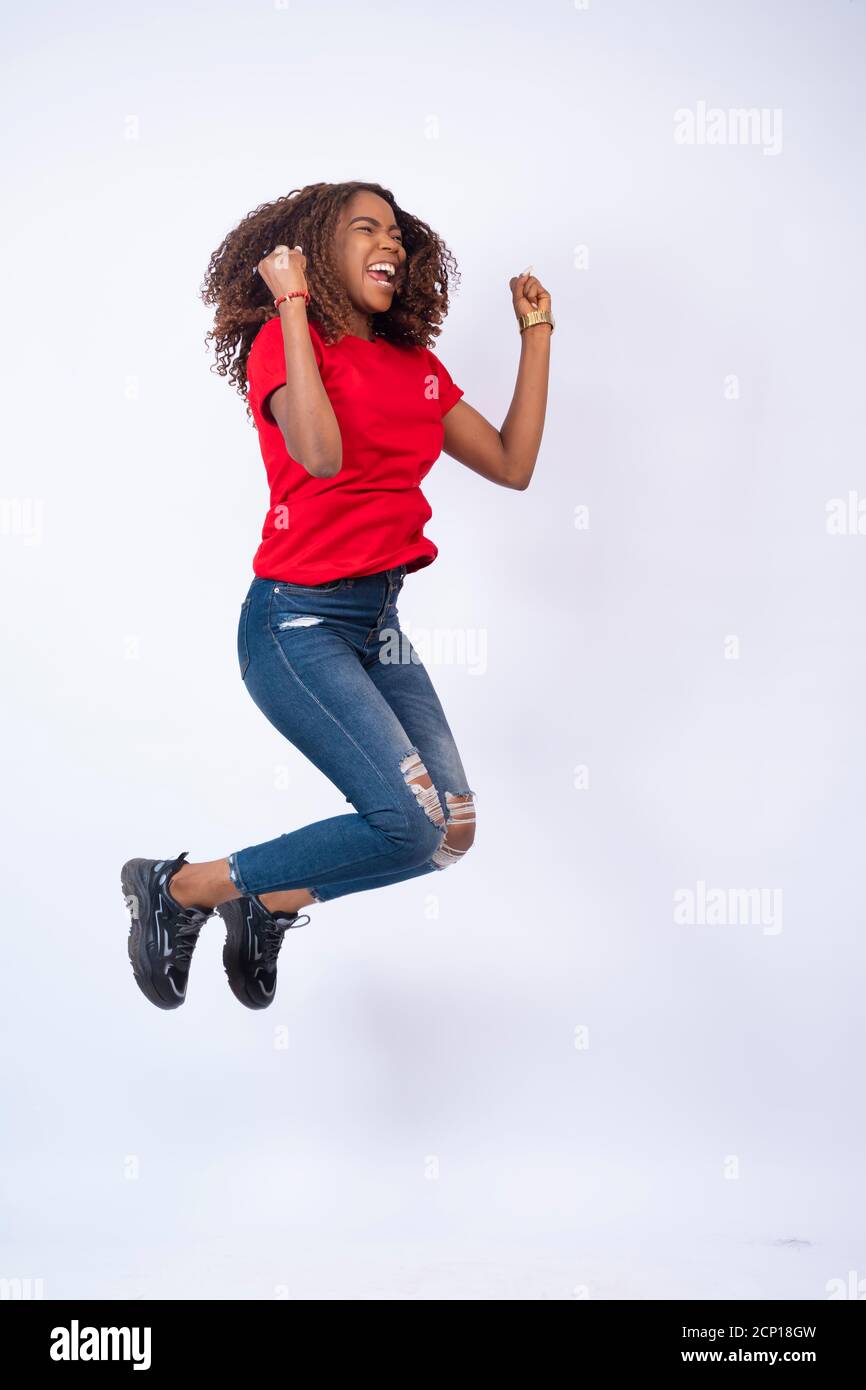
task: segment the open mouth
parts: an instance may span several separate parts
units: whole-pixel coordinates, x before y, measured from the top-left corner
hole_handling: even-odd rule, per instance
[[[366,267],[366,274],[375,284],[391,289],[396,278],[396,268],[391,262],[376,262]]]

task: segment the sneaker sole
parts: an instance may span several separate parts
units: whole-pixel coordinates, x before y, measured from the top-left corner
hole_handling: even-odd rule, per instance
[[[276,991],[268,998],[255,999],[247,990],[247,979],[239,963],[244,943],[244,924],[237,925],[230,919],[225,919],[217,906],[216,911],[223,921],[226,928],[226,938],[223,948],[222,959],[229,986],[235,998],[246,1007],[255,1010],[260,1010],[269,1006],[272,1002]]]
[[[139,915],[141,902],[150,903],[150,890],[147,882],[148,860],[130,860],[121,869],[121,885],[126,905],[130,914],[131,924],[128,940],[128,953],[136,983],[149,1002],[162,1010],[173,1010],[181,1006],[186,1000],[186,991],[183,998],[166,999],[158,991],[154,981],[151,961],[147,952],[145,934]]]

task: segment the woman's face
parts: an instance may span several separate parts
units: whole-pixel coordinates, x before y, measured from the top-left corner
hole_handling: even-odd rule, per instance
[[[405,277],[406,251],[390,205],[378,195],[367,191],[359,191],[350,198],[344,207],[336,235],[337,262],[348,295],[355,309],[364,316],[387,312],[392,305],[395,289]],[[371,272],[371,267],[378,264],[391,268]]]

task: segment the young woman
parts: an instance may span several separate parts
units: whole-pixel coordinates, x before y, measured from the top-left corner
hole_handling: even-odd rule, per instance
[[[528,271],[509,280],[521,339],[517,378],[511,406],[500,431],[470,406],[428,344],[447,313],[449,280],[457,266],[441,239],[376,183],[314,184],[257,209],[227,236],[210,261],[202,298],[215,306],[216,369],[247,396],[270,486],[270,504],[238,625],[238,660],[245,687],[269,721],[331,780],[355,808],[205,863],[188,863],[186,851],[171,860],[131,859],[120,876],[131,919],[129,951],[137,983],[151,1003],[168,1010],[184,1003],[192,953],[202,926],[216,909],[226,925],[225,968],[235,997],[250,1008],[265,1008],[275,996],[277,955],[286,929],[309,921],[300,908],[446,869],[465,855],[475,836],[475,797],[431,679],[399,624],[396,604],[406,576],[433,562],[439,552],[422,530],[432,514],[419,486],[442,451],[499,486],[525,490],[532,476],[544,429],[552,322],[550,295]]]

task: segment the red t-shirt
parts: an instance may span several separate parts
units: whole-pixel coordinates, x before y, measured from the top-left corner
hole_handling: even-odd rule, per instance
[[[409,572],[431,564],[439,548],[422,533],[432,511],[419,485],[441,453],[444,435],[443,417],[463,394],[432,350],[418,346],[398,347],[381,338],[369,341],[347,334],[331,347],[324,342],[322,325],[308,318],[310,337],[321,377],[339,425],[342,441],[342,468],[333,478],[315,478],[289,454],[266,397],[287,381],[281,319],[277,316],[265,322],[253,341],[247,362],[248,394],[270,488],[270,505],[252,566],[256,575],[305,585],[370,574],[404,564]]]

